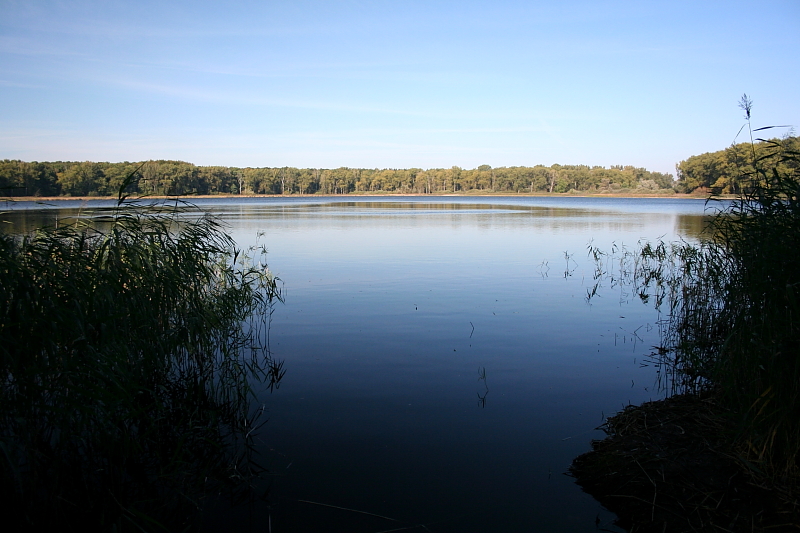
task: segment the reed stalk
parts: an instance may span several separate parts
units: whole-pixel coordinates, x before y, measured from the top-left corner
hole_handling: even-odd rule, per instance
[[[32,235],[0,235],[0,499],[5,509],[3,523],[12,529],[126,531],[192,529],[205,498],[224,490],[245,494],[261,470],[253,458],[252,437],[260,413],[250,405],[258,386],[276,386],[283,374],[282,363],[271,358],[264,336],[273,302],[282,300],[278,281],[254,262],[254,253],[239,252],[217,219],[179,207],[149,206],[126,199],[122,186],[117,209],[70,224],[40,229]]]
[[[744,185],[737,199],[713,214],[702,243],[641,243],[635,251],[604,252],[590,245],[589,253],[597,265],[595,278],[598,285],[609,281],[626,295],[653,302],[662,312],[662,342],[653,355],[665,380],[662,384],[672,393],[713,392],[724,410],[735,420],[736,434],[730,437],[736,442],[740,460],[755,472],[774,478],[798,479],[800,460],[800,232],[800,153],[787,149],[781,140],[753,139],[753,134],[771,128],[750,129],[751,101],[745,96],[741,101],[752,143],[766,143],[768,150],[753,150],[739,178]],[[597,286],[586,294],[590,300],[597,292]]]

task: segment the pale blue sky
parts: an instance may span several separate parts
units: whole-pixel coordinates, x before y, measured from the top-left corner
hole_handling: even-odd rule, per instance
[[[744,121],[736,103],[744,91],[753,97],[755,125],[800,124],[800,0],[774,0],[765,4],[731,1],[536,2],[294,1],[288,2],[14,1],[0,0],[0,158],[35,160],[107,160],[179,159],[203,165],[254,166],[432,168],[550,164],[633,165],[674,174],[674,164],[688,156],[727,147]]]

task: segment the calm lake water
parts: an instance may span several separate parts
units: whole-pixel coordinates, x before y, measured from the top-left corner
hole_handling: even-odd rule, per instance
[[[586,297],[593,284],[594,265],[587,257],[588,243],[610,251],[614,245],[632,248],[641,240],[696,240],[703,225],[704,201],[667,199],[393,197],[389,198],[201,199],[197,205],[221,216],[240,246],[254,244],[258,233],[268,249],[269,268],[283,280],[286,301],[275,308],[270,334],[274,357],[285,360],[286,375],[277,391],[262,396],[269,418],[260,435],[261,458],[271,471],[269,504],[209,514],[207,530],[294,532],[355,532],[406,531],[453,532],[596,531],[596,521],[613,532],[612,516],[564,475],[574,457],[589,450],[591,440],[604,437],[595,428],[624,405],[660,398],[655,369],[645,363],[651,347],[658,344],[658,313],[617,288],[606,287],[588,303]],[[20,203],[8,207],[5,217],[22,232],[57,213],[68,214],[81,205],[58,202],[59,209]]]

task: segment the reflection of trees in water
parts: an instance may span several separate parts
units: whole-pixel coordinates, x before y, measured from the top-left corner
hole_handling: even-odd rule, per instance
[[[84,209],[71,207],[65,208],[16,209],[7,211],[0,210],[0,234],[30,235],[42,228],[55,228],[73,224],[79,219],[84,219],[96,215],[111,212],[107,209]]]
[[[30,211],[23,210],[19,211],[2,213],[2,222],[0,222],[0,232],[7,234],[31,234],[38,228],[46,226],[54,226],[59,218],[56,212]]]
[[[486,203],[470,201],[460,202],[399,202],[376,201],[350,202],[300,203],[293,205],[278,205],[267,202],[232,206],[221,202],[217,207],[213,203],[204,207],[218,213],[222,218],[233,217],[238,219],[261,220],[293,218],[302,213],[328,223],[337,221],[347,224],[356,216],[387,218],[413,217],[423,226],[427,220],[437,221],[443,215],[451,217],[454,224],[462,224],[464,216],[476,216],[478,225],[483,229],[490,229],[494,226],[509,228],[533,228],[545,231],[584,231],[593,233],[622,231],[633,226],[641,226],[648,223],[662,221],[667,217],[675,217],[674,230],[679,236],[692,240],[699,239],[708,217],[691,214],[663,212],[627,212],[610,209],[586,209],[578,207],[563,207],[517,204]],[[27,234],[42,226],[55,225],[57,219],[86,216],[93,210],[69,208],[65,209],[45,209],[8,211],[0,215],[0,232]]]
[[[676,226],[676,233],[686,240],[700,240],[707,225],[710,219],[710,216],[684,215],[678,215]]]

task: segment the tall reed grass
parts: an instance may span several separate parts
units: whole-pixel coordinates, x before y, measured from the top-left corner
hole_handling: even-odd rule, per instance
[[[8,530],[172,531],[193,529],[204,498],[224,490],[244,496],[261,471],[252,454],[252,435],[259,423],[258,411],[251,404],[258,384],[273,387],[283,375],[282,363],[271,358],[264,336],[273,302],[282,299],[278,281],[249,254],[238,250],[217,219],[178,208],[149,207],[126,200],[121,188],[119,206],[110,213],[22,236],[0,235],[0,501],[5,512],[0,520]]]
[[[773,477],[798,479],[800,468],[800,170],[800,154],[786,149],[780,140],[753,139],[753,133],[771,128],[750,129],[751,101],[745,96],[740,104],[745,113],[747,131],[751,133],[751,143],[766,142],[771,150],[760,158],[754,149],[741,177],[745,186],[736,200],[718,210],[711,220],[703,243],[669,243],[641,244],[637,250],[608,253],[589,246],[597,265],[597,282],[610,279],[633,295],[653,302],[663,310],[662,343],[655,355],[671,392],[712,392],[736,423],[737,434],[732,436],[738,446],[740,460],[756,472]],[[590,299],[597,289],[588,292]]]

